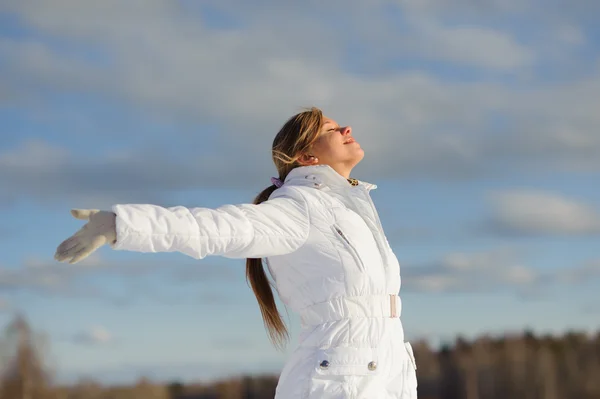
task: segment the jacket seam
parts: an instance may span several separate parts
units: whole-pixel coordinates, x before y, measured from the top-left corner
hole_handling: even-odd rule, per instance
[[[250,236],[255,236],[255,234],[222,236],[224,235],[215,236],[205,235],[182,235],[178,233],[143,233],[133,230],[127,229],[123,229],[122,232],[132,236],[172,236],[194,238],[199,238],[220,239],[243,238]],[[257,237],[279,238],[283,238],[293,240],[301,240],[306,241],[307,237],[299,238],[291,236],[273,235],[268,235],[262,234]]]
[[[169,236],[174,236],[198,239],[199,238],[205,238],[213,240],[219,239],[222,240],[229,240],[233,238],[244,238],[251,237],[253,241],[256,237],[273,238],[282,238],[287,240],[300,241],[300,247],[307,241],[310,234],[310,226],[312,225],[311,214],[308,205],[308,201],[304,193],[294,187],[290,187],[289,189],[293,189],[301,195],[303,204],[304,212],[307,215],[308,223],[306,230],[301,238],[293,236],[276,234],[272,235],[268,234],[261,234],[257,235],[254,226],[252,226],[252,233],[243,235],[215,235],[189,234],[183,235],[179,233],[151,233],[141,232],[134,230],[127,226],[122,226],[122,231],[132,236],[148,236],[153,237],[160,236],[164,237]],[[197,220],[195,220],[199,228],[200,226]]]
[[[308,200],[303,192],[299,188],[295,187],[289,187],[289,189],[293,190],[300,194],[304,206],[305,214],[307,215],[307,219],[308,225],[305,232],[305,237],[302,238],[302,243],[301,241],[300,246],[302,246],[307,241],[309,236],[310,236],[310,231],[312,224],[312,215],[309,208],[308,204]]]

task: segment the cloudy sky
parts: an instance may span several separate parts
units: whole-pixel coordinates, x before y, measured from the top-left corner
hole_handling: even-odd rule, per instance
[[[0,1],[0,322],[7,323],[15,310],[24,312],[36,330],[47,334],[49,359],[61,381],[72,381],[86,374],[105,381],[131,381],[142,375],[166,380],[204,378],[247,372],[279,371],[297,338],[298,318],[288,314],[293,338],[285,354],[271,349],[252,293],[244,279],[244,262],[213,258],[197,261],[179,254],[139,254],[102,249],[77,266],[53,261],[55,246],[82,226],[68,214],[71,208],[106,208],[112,204],[133,202],[209,207],[250,201],[275,172],[269,156],[272,139],[284,121],[303,107],[316,105],[343,125],[350,124],[367,155],[353,176],[379,185],[373,196],[389,239],[402,265],[403,320],[409,338],[425,337],[436,343],[453,337],[529,329],[542,333],[579,329],[592,332],[599,328],[600,232],[600,7],[599,1],[467,0],[346,0],[287,2],[269,0],[141,1]]]

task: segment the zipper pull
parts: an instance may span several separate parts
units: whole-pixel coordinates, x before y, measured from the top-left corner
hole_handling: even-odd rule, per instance
[[[336,226],[336,230],[338,233],[346,243],[350,245],[350,242],[349,241],[343,232],[337,227]]]

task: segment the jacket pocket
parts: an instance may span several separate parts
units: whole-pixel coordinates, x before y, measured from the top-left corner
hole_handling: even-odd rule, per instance
[[[412,346],[409,342],[405,342],[404,344],[408,354],[412,366],[414,370],[417,370],[416,359],[415,361],[414,352]]]
[[[350,241],[347,236],[337,224],[333,224],[332,227],[335,233],[342,241],[347,249],[351,254],[355,261],[360,271],[365,271],[366,269],[365,265],[354,245]]]
[[[404,394],[403,398],[412,399],[417,399],[417,393],[418,383],[416,371],[417,367],[412,346],[408,341],[404,343],[407,353],[408,357],[407,362],[405,369],[404,381],[403,386],[404,384],[403,390]]]
[[[386,371],[382,364],[377,363],[385,360],[378,355],[378,348],[334,347],[324,349],[318,349],[314,359],[314,367],[305,397],[309,399],[366,398],[380,398],[385,397],[385,385],[383,381]]]
[[[354,376],[377,375],[382,367],[378,364],[379,358],[377,348],[331,347],[317,350],[315,369],[316,374],[324,376]]]

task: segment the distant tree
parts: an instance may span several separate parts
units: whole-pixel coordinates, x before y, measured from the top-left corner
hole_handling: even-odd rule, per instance
[[[150,379],[146,377],[141,377],[137,382],[131,392],[129,398],[134,399],[169,399],[169,395],[167,389],[163,386],[158,385],[153,383]]]
[[[256,399],[254,389],[254,382],[253,378],[249,376],[245,376],[242,380],[242,398],[245,399]]]
[[[88,378],[84,378],[79,381],[75,386],[71,388],[70,395],[67,397],[70,399],[105,399],[105,390],[100,383]]]
[[[48,399],[51,395],[50,376],[43,362],[40,336],[36,336],[23,315],[17,314],[7,327],[3,341],[4,357],[4,366],[0,381],[0,399]]]
[[[171,399],[177,399],[183,396],[185,389],[185,385],[179,381],[175,381],[168,384],[168,390],[170,398]]]
[[[439,399],[462,399],[462,384],[460,372],[456,360],[456,354],[450,346],[444,345],[441,349],[438,356],[441,373],[441,377],[439,387]]]

